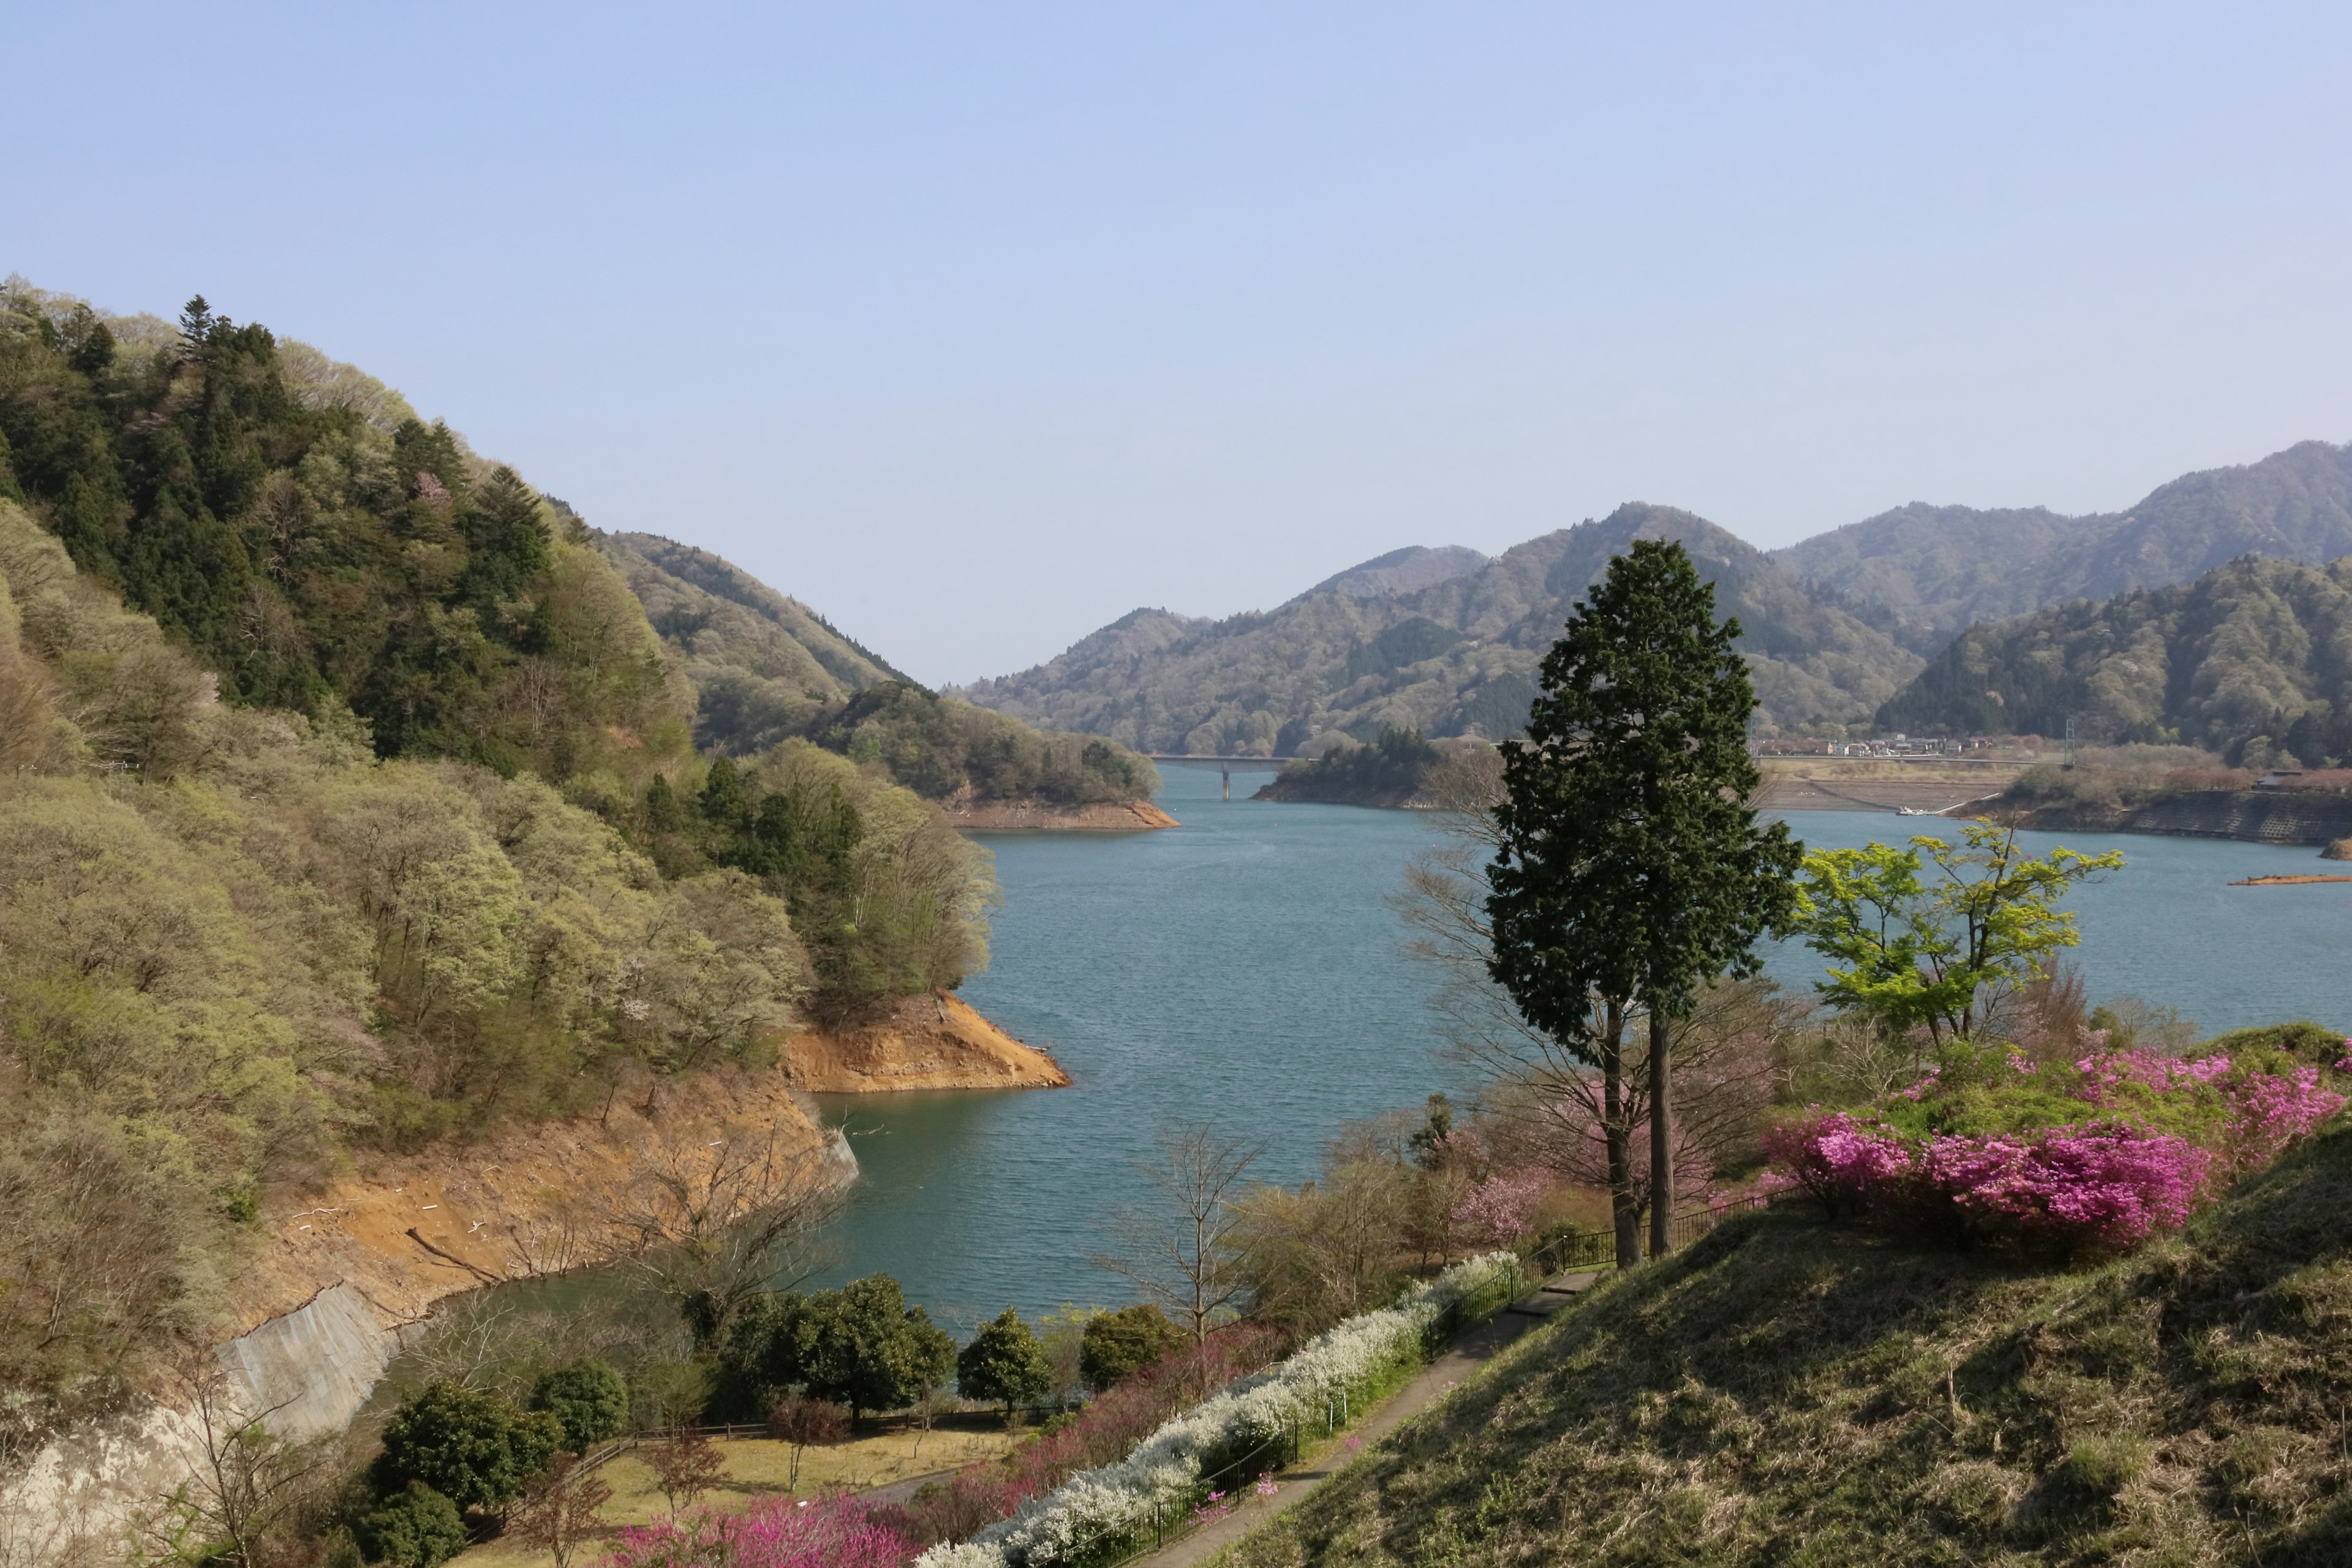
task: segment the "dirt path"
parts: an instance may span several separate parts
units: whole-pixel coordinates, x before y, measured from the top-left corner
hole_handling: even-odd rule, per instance
[[[1501,1350],[1517,1340],[1599,1278],[1584,1272],[1555,1279],[1464,1337],[1362,1422],[1308,1455],[1300,1464],[1276,1476],[1280,1490],[1272,1498],[1249,1497],[1231,1514],[1150,1555],[1131,1561],[1128,1568],[1184,1568],[1206,1563],[1278,1512],[1290,1508],[1372,1446],[1475,1373]],[[1358,1447],[1349,1447],[1349,1437],[1358,1439]]]

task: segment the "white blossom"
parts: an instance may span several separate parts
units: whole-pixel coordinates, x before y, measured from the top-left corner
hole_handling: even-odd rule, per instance
[[[1101,1541],[1124,1534],[1160,1514],[1180,1520],[1195,1500],[1206,1455],[1229,1460],[1279,1437],[1345,1394],[1355,1394],[1408,1357],[1418,1358],[1425,1331],[1445,1310],[1517,1275],[1517,1258],[1505,1251],[1466,1259],[1409,1291],[1394,1305],[1346,1320],[1265,1372],[1239,1380],[1162,1425],[1120,1462],[1079,1473],[964,1544],[934,1546],[918,1558],[917,1568],[1044,1568],[1070,1561]]]

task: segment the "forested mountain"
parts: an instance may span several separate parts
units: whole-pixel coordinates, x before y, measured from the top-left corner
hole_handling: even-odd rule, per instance
[[[1370,743],[1386,728],[1502,738],[1524,723],[1538,664],[1580,594],[1634,538],[1680,538],[1717,585],[1719,608],[1740,620],[1766,733],[1861,722],[1921,666],[1919,658],[1741,541],[1690,513],[1633,502],[1597,521],[1526,542],[1479,566],[1410,591],[1363,595],[1349,591],[1350,573],[1276,609],[1210,621],[1141,609],[1095,633],[1045,666],[966,689],[971,700],[1043,725],[1107,735],[1150,752],[1291,754],[1336,731]]]
[[[707,749],[728,755],[751,755],[792,737],[803,738],[858,762],[882,763],[894,780],[929,799],[1070,806],[1148,800],[1160,782],[1150,761],[1099,736],[1042,734],[1019,720],[927,691],[795,600],[780,594],[716,555],[646,533],[597,534],[605,554],[619,568],[698,695],[696,738]]]
[[[79,568],[119,591],[215,672],[223,699],[312,714],[340,701],[366,720],[380,754],[455,756],[558,780],[605,767],[639,774],[686,750],[690,694],[667,679],[657,646],[626,590],[572,520],[560,518],[509,469],[479,460],[445,424],[426,425],[382,384],[252,323],[237,325],[193,300],[176,332],[152,318],[115,318],[13,280],[0,290],[0,487],[63,542]]]
[[[1911,646],[1931,652],[1963,626],[2078,598],[2105,598],[2133,589],[2186,583],[2233,559],[2250,554],[2317,563],[2352,553],[2352,447],[2310,440],[2252,464],[2189,474],[2159,488],[2126,512],[2066,517],[2041,509],[1984,510],[1913,503],[1773,552],[1774,559],[1815,583],[1885,611],[1889,627]]]
[[[1880,727],[1911,732],[2063,733],[2070,717],[2083,739],[2099,742],[2179,742],[2220,751],[2232,765],[2342,765],[2352,757],[2352,558],[2326,566],[2250,557],[2229,563],[2189,584],[2130,592],[2105,601],[2077,601],[1967,630],[1877,713]]]

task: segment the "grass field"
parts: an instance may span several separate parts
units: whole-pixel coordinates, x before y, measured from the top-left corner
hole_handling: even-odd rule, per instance
[[[717,1442],[728,1468],[730,1485],[706,1495],[697,1506],[723,1509],[776,1496],[809,1496],[826,1489],[861,1490],[994,1457],[1006,1449],[1015,1437],[1001,1430],[942,1428],[925,1436],[913,1430],[897,1430],[803,1452],[797,1491],[788,1485],[792,1458],[787,1445],[767,1439],[741,1438]],[[599,1473],[614,1492],[600,1516],[614,1529],[668,1519],[668,1505],[654,1487],[647,1465],[631,1453],[611,1460]],[[453,1561],[468,1568],[552,1568],[552,1555],[505,1542],[491,1542],[474,1547]],[[574,1562],[594,1562],[602,1552],[593,1548]]]

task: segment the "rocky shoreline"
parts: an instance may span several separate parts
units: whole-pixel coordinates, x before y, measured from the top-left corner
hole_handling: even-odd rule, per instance
[[[2132,805],[2095,806],[2076,803],[2023,808],[1990,802],[1973,816],[2030,830],[2146,834],[2221,838],[2285,846],[2324,846],[2352,837],[2352,796],[2285,790],[2250,789],[2183,793]]]

